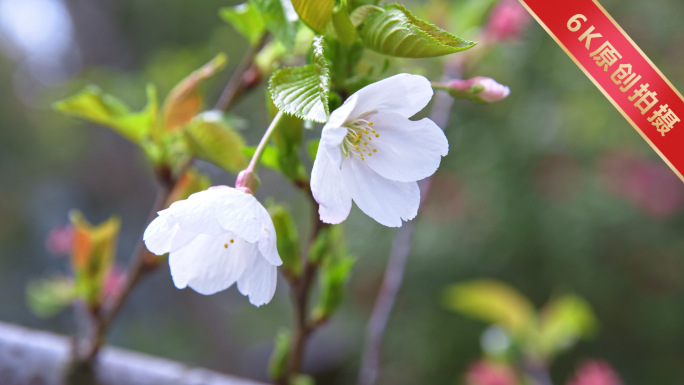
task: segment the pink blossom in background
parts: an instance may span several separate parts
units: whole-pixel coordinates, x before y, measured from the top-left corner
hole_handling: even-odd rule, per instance
[[[105,280],[103,288],[103,294],[104,298],[116,298],[121,295],[126,285],[127,281],[127,275],[125,270],[115,265],[110,270]]]
[[[620,149],[607,152],[600,161],[599,166],[603,184],[610,193],[630,202],[647,216],[658,219],[665,219],[677,213],[684,203],[684,184],[661,160],[655,159],[643,158],[627,150]]]
[[[54,255],[61,256],[68,255],[71,251],[73,239],[73,229],[71,225],[66,225],[53,228],[49,233],[46,239],[45,246],[50,253]]]
[[[478,361],[470,366],[466,375],[466,385],[517,385],[517,376],[514,370],[509,366],[487,361]]]
[[[491,41],[510,40],[518,39],[526,27],[530,19],[530,15],[518,1],[514,0],[501,0],[494,8],[491,13],[483,34],[485,40]]]
[[[567,383],[567,385],[622,385],[622,382],[617,374],[608,362],[597,360],[593,360],[585,363],[576,371],[574,379]]]

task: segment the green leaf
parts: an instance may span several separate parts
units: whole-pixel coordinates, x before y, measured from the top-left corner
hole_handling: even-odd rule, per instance
[[[315,161],[315,160],[320,142],[320,138],[316,138],[318,139],[313,139],[307,142],[306,145],[307,154],[312,162]]]
[[[356,260],[355,258],[347,255],[335,255],[325,259],[321,267],[320,276],[320,295],[318,303],[314,310],[313,315],[315,322],[319,322],[330,317],[342,302],[345,292],[345,288]]]
[[[351,13],[350,17],[351,21],[355,28],[361,25],[366,19],[369,16],[376,11],[385,11],[381,8],[373,5],[364,5],[357,8]]]
[[[266,27],[263,19],[260,13],[252,3],[247,2],[233,7],[224,7],[219,10],[219,16],[226,22],[230,24],[253,45],[258,44],[266,30]]]
[[[589,337],[593,335],[597,327],[597,320],[589,304],[582,298],[575,295],[566,295],[562,297],[554,300],[545,306],[540,317],[540,326],[538,338],[538,348],[543,356],[550,358],[558,352],[572,346],[577,339]]]
[[[229,172],[236,173],[247,167],[247,161],[241,150],[245,143],[242,137],[219,116],[218,117],[215,111],[211,111],[200,115],[191,121],[186,128],[185,131],[189,146],[196,157],[209,161]]]
[[[310,120],[322,123],[327,121],[329,116],[328,97],[330,90],[330,75],[327,62],[324,57],[323,50],[323,36],[315,36],[313,44],[313,63],[305,66],[285,68],[275,72],[271,78],[269,87],[274,103],[281,111],[305,120]]]
[[[292,6],[290,0],[251,0],[251,2],[261,14],[267,29],[271,32],[273,36],[285,46],[287,50],[291,52],[294,47],[295,40],[297,32],[297,15]]]
[[[299,237],[295,223],[289,211],[283,205],[278,205],[269,208],[269,212],[272,219],[277,236],[277,246],[278,252],[283,262],[282,266],[289,276],[298,277],[301,273],[302,268],[301,253]]]
[[[384,12],[376,11],[366,19],[360,32],[362,40],[366,46],[378,52],[392,56],[412,58],[422,58],[440,56],[465,50],[473,47],[476,43],[462,39],[415,17],[403,5],[397,4],[384,6]]]
[[[321,33],[331,18],[333,9],[335,2],[334,0],[292,0],[292,4],[300,19],[313,30],[318,33]]]
[[[260,164],[266,167],[276,171],[280,171],[279,154],[277,148],[269,145],[265,148],[261,158]],[[243,147],[242,152],[245,156],[251,158],[255,154],[257,146],[252,146],[250,147]]]
[[[72,97],[53,103],[53,109],[66,115],[80,118],[109,127],[132,142],[140,144],[149,134],[156,118],[156,92],[153,86],[148,86],[148,106],[141,112],[131,112],[129,108],[123,101],[109,94],[105,94],[97,87],[91,85]]]
[[[332,17],[333,25],[338,38],[341,44],[348,45],[352,44],[355,40],[357,36],[356,28],[349,16],[347,5],[347,1],[343,0],[339,6],[335,8]]]
[[[27,286],[26,296],[27,304],[30,310],[36,315],[43,318],[49,318],[54,316],[71,304],[76,298],[75,288],[71,279],[64,277],[57,277],[50,279],[30,281]]]
[[[493,280],[476,280],[450,286],[444,292],[444,304],[446,308],[462,313],[468,316],[499,325],[514,337],[520,337],[533,326],[536,313],[530,301],[509,285]]]
[[[274,380],[282,379],[287,373],[287,366],[289,362],[290,351],[292,342],[291,332],[287,329],[283,328],[278,331],[274,341],[274,349],[270,358],[268,366],[268,373],[270,378]]]
[[[203,100],[199,87],[202,83],[219,71],[224,68],[227,62],[227,56],[222,53],[197,70],[193,72],[174,87],[170,92],[163,104],[162,111],[164,126],[167,131],[173,131],[179,129],[183,126],[188,123],[201,111]]]

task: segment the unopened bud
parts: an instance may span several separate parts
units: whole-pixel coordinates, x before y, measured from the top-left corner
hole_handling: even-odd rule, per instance
[[[476,77],[468,80],[461,80],[459,79],[453,80],[438,88],[445,90],[452,96],[456,98],[469,98],[479,102],[487,103],[491,103],[499,101],[507,97],[510,93],[509,87],[500,84],[493,79],[485,77]]]
[[[237,178],[235,188],[242,191],[250,194],[254,194],[257,190],[259,186],[259,180],[257,174],[253,171],[248,169],[240,172]]]

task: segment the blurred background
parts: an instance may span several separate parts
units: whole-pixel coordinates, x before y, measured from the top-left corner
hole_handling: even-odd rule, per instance
[[[515,288],[538,308],[557,296],[573,293],[587,300],[599,324],[592,337],[557,356],[550,367],[554,383],[565,384],[582,361],[598,359],[609,362],[626,384],[683,384],[684,376],[684,186],[617,111],[534,20],[521,35],[490,50],[465,76],[488,76],[511,87],[511,96],[499,103],[478,106],[467,100],[455,101],[447,131],[451,153],[443,160],[419,222],[406,276],[386,338],[381,384],[461,384],[482,354],[481,338],[488,325],[444,307],[444,290],[451,284],[482,278],[496,279]],[[163,96],[186,75],[222,51],[229,55],[228,69],[207,83],[207,103],[213,104],[249,44],[217,16],[219,7],[237,4],[234,0],[0,0],[0,320],[66,334],[74,333],[75,323],[69,310],[49,320],[31,314],[24,298],[30,280],[67,271],[67,259],[54,255],[54,243],[45,244],[51,229],[68,224],[68,210],[78,208],[95,224],[116,213],[123,220],[117,260],[123,268],[142,230],[156,191],[151,170],[138,148],[109,130],[57,115],[49,105],[93,83],[139,110],[145,104],[145,83],[154,82]],[[282,278],[273,303],[256,309],[233,288],[211,297],[175,288],[165,265],[136,289],[109,336],[114,345],[263,381],[277,328],[290,325],[291,311],[287,288]],[[367,319],[375,299],[395,230],[381,226],[354,208],[345,229],[350,251],[358,257],[346,301],[334,319],[313,338],[304,368],[323,384],[354,384]],[[684,3],[676,0],[601,0],[607,10],[678,89],[684,89]],[[271,197],[290,206],[304,231],[309,208],[307,200],[277,173],[263,170],[258,198]],[[247,122],[243,135],[254,146],[267,125],[264,84],[239,102],[233,111]],[[469,33],[450,23],[466,1],[403,2],[418,15],[457,34]],[[399,61],[408,70],[438,81],[441,76],[441,59]],[[198,168],[212,176],[214,184],[231,184],[235,178],[201,161]],[[319,125],[307,135],[314,138],[321,130]]]

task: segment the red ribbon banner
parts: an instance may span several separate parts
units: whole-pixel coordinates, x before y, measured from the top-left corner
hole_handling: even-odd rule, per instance
[[[680,178],[684,181],[684,128],[684,100],[682,96],[596,0],[576,0],[562,1],[540,0],[519,0],[530,13],[632,125]]]

